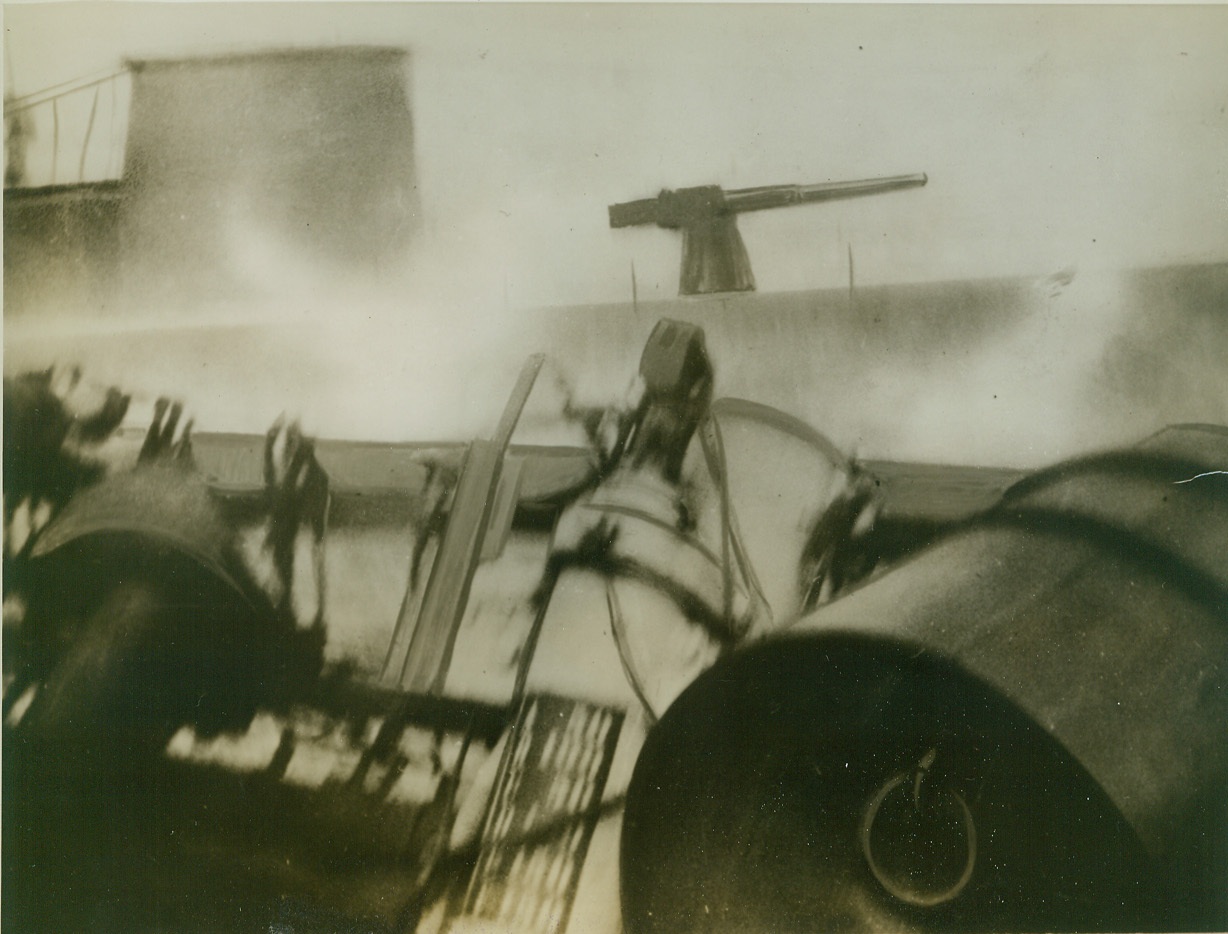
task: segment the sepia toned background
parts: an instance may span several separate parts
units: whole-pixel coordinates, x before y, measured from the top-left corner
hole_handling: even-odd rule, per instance
[[[134,461],[159,396],[181,400],[196,432],[194,456],[254,577],[268,570],[263,433],[283,412],[300,418],[332,483],[325,567],[302,536],[299,575],[289,583],[300,624],[327,598],[326,678],[291,712],[267,709],[218,739],[182,725],[137,789],[85,780],[60,796],[35,757],[7,759],[35,806],[6,790],[6,908],[55,930],[98,925],[238,929],[261,911],[293,930],[335,930],[364,917],[372,930],[411,930],[415,900],[444,915],[435,862],[481,844],[501,756],[524,732],[508,725],[536,702],[576,730],[535,736],[553,752],[588,745],[587,786],[558,779],[572,764],[536,748],[537,788],[516,819],[571,794],[588,795],[589,857],[558,849],[572,933],[621,930],[619,851],[628,783],[654,718],[725,650],[805,620],[891,627],[933,598],[940,630],[954,618],[1003,638],[1001,675],[1032,688],[1031,659],[1080,659],[1079,627],[1129,621],[1145,638],[1096,629],[1103,683],[1053,673],[1054,696],[1104,702],[1078,726],[1115,740],[1121,684],[1217,702],[1220,505],[1214,468],[1147,488],[1093,484],[1071,496],[1104,509],[1114,550],[1133,548],[1135,508],[1160,497],[1154,514],[1181,574],[1158,577],[1150,538],[1120,567],[1036,535],[1024,558],[987,533],[896,571],[942,533],[982,519],[1027,470],[1103,448],[1219,451],[1216,429],[1166,427],[1228,419],[1228,6],[90,2],[5,5],[4,365],[6,376],[55,364],[82,367],[85,401],[132,395],[123,426],[103,447],[114,463]],[[629,406],[647,340],[702,344],[728,408],[709,410],[724,440],[718,464],[692,443],[678,478],[657,478],[651,437],[625,488],[597,472],[574,409]],[[922,174],[926,184],[878,196],[740,215],[756,290],[680,297],[683,234],[651,226],[611,229],[609,206],[700,185],[735,189]],[[594,486],[634,543],[635,518],[673,538],[639,540],[663,589],[579,562],[551,580],[552,557],[583,554]],[[849,515],[840,548],[871,538],[852,599],[803,618],[803,597],[835,595],[807,564],[826,518],[872,478],[874,499]],[[747,632],[712,636],[667,590],[700,565],[732,626],[735,585],[760,597]],[[490,438],[529,354],[546,357],[506,455]],[[1136,718],[1193,759],[1202,751],[1162,717],[1194,710],[1134,692]],[[512,839],[485,878],[527,912],[559,903],[520,897],[513,862],[537,844]],[[759,692],[771,729],[733,725],[746,750],[801,728]],[[485,455],[491,515],[447,500]],[[751,894],[789,907],[822,897],[807,873],[769,870],[797,899]],[[1091,816],[1070,878],[1107,863]],[[1191,574],[1208,624],[1174,638]],[[1061,830],[1068,801],[1092,802],[1075,781],[1042,789]],[[403,701],[416,710],[373,767],[369,753]],[[1040,594],[1059,609],[1059,639],[1027,617]],[[452,524],[476,535],[474,554],[441,553]],[[435,580],[456,599],[449,613],[423,611]],[[1196,722],[1212,752],[1222,706]],[[894,925],[872,898],[849,916]],[[711,810],[759,819],[749,796]],[[860,735],[842,769],[880,753]],[[88,672],[109,658],[85,644],[74,656]],[[1016,771],[1049,780],[1027,747]],[[1171,768],[1171,788],[1215,794]],[[759,686],[787,691],[810,680],[766,677]],[[1190,666],[1163,668],[1154,659],[1179,648]],[[953,681],[925,696],[962,703]],[[1040,858],[1020,877],[1048,885]],[[945,606],[964,587],[983,604]],[[6,641],[24,619],[6,603]],[[868,878],[851,835],[849,867]],[[1058,902],[1038,929],[1062,928]],[[631,650],[617,640],[621,599]],[[21,742],[21,710],[4,725]]]
[[[325,435],[356,438],[465,438],[489,427],[525,353],[544,349],[590,399],[615,399],[655,317],[647,303],[676,296],[679,235],[652,228],[609,229],[605,206],[699,183],[731,188],[927,172],[925,189],[740,218],[761,293],[788,293],[783,309],[750,310],[782,331],[741,330],[710,303],[695,306],[717,348],[719,390],[779,405],[870,456],[1031,466],[1176,421],[1224,420],[1222,296],[1228,232],[1226,11],[1221,7],[394,4],[35,4],[6,7],[6,93],[19,97],[80,77],[121,72],[125,63],[285,49],[372,45],[400,50],[407,112],[400,164],[372,166],[382,143],[347,151],[333,175],[301,170],[296,186],[271,189],[248,130],[222,117],[241,84],[181,84],[176,120],[199,127],[190,150],[228,180],[186,244],[158,228],[156,204],[118,292],[31,288],[18,309],[6,287],[9,365],[83,353],[101,374],[175,389],[195,400],[201,427],[255,429],[289,406]],[[31,108],[26,184],[62,183],[122,177],[129,143],[132,78],[120,77],[60,99],[55,121],[47,105]],[[397,172],[400,238],[374,249],[370,203],[352,195],[359,175],[376,185]],[[284,203],[314,197],[329,225],[327,261]],[[344,135],[379,119],[374,112],[329,128]],[[638,327],[614,309],[633,298],[644,316]],[[851,278],[855,295],[883,313],[849,313]],[[184,288],[147,289],[171,268]],[[276,94],[251,119],[277,121]],[[241,406],[217,384],[243,381]],[[929,291],[873,291],[922,283]]]

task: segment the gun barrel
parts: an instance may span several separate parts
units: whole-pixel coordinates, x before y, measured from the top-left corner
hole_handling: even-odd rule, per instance
[[[775,208],[795,204],[816,203],[877,194],[909,188],[924,186],[929,181],[925,173],[916,174],[884,177],[840,182],[831,182],[807,185],[779,185],[733,190],[725,193],[725,210],[738,213]]]
[[[610,228],[617,228],[647,224],[656,223],[658,210],[659,198],[651,198],[611,205],[608,207]]]

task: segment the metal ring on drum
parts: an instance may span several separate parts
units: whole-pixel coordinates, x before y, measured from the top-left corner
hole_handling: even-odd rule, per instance
[[[933,750],[913,773],[901,772],[884,783],[870,800],[862,820],[859,836],[862,852],[875,879],[895,898],[917,907],[934,907],[951,901],[963,891],[972,877],[976,865],[977,845],[975,820],[963,797],[946,786],[922,803],[920,789],[933,757]],[[883,826],[879,816],[886,802],[895,824],[886,828],[897,835],[895,852],[875,854],[875,825]],[[919,876],[939,874],[959,865],[958,859],[952,861],[941,858],[960,848],[966,851],[962,867],[954,882],[943,886],[944,878],[925,880],[937,883],[933,889],[916,884]],[[945,838],[950,830],[962,827],[962,841]],[[897,790],[908,791],[906,783],[912,777],[912,795],[896,795]],[[951,822],[952,811],[957,820]]]

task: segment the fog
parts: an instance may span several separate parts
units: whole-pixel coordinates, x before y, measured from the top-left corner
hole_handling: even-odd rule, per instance
[[[1221,7],[1086,7],[416,4],[99,4],[23,4],[6,8],[7,90],[19,96],[80,75],[115,71],[124,59],[362,43],[406,48],[421,226],[402,258],[375,274],[316,262],[232,197],[222,264],[243,290],[223,301],[186,292],[171,307],[127,297],[107,307],[47,307],[35,318],[6,316],[6,369],[71,357],[100,379],[188,398],[201,429],[260,430],[281,410],[298,411],[315,430],[335,437],[461,439],[491,431],[525,354],[544,349],[554,361],[525,418],[524,437],[558,438],[559,378],[589,402],[621,399],[656,316],[690,317],[708,328],[721,393],[749,396],[799,415],[865,456],[1028,465],[1146,432],[1173,420],[1224,421],[1224,276],[1214,267],[1141,298],[1131,271],[1228,260],[1228,119],[1228,10]],[[762,295],[796,295],[770,308],[733,299],[660,304],[676,295],[681,236],[658,229],[609,230],[605,207],[669,188],[716,182],[728,188],[926,171],[926,188],[855,201],[745,215],[740,222]],[[75,98],[61,110],[56,134],[40,115],[29,156],[31,183],[45,182],[54,138],[59,171],[78,165],[88,107]],[[84,177],[99,178],[121,166],[127,87],[119,81],[113,108],[101,93]],[[876,286],[983,281],[974,295],[949,289],[910,312],[911,291],[873,299]],[[878,301],[890,320],[862,315]]]

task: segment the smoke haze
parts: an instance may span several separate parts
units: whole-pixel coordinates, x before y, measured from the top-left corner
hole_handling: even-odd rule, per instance
[[[20,316],[6,307],[5,369],[69,358],[83,363],[95,378],[188,398],[202,430],[262,430],[279,411],[296,410],[318,433],[345,438],[461,440],[491,431],[525,355],[545,350],[585,402],[622,399],[654,321],[665,314],[705,326],[722,394],[747,396],[799,415],[862,456],[1023,465],[1137,437],[1174,420],[1224,421],[1228,183],[1222,155],[1228,148],[1228,9],[1217,7],[640,6],[324,4],[43,4],[7,7],[10,91],[19,94],[136,59],[362,43],[405,48],[420,226],[399,258],[379,264],[326,264],[255,210],[252,196],[219,189],[218,251],[198,276],[223,272],[235,289],[220,296],[189,287],[153,303],[128,290],[106,304],[57,301]],[[675,303],[681,243],[676,231],[607,228],[607,204],[710,181],[729,188],[927,171],[926,188],[875,198],[743,216],[740,222],[762,294]],[[129,106],[124,84],[110,113],[103,94],[95,134],[114,124],[117,134],[87,151],[86,180],[117,171]],[[523,438],[576,438],[556,425],[560,396],[543,379],[523,422]],[[75,99],[60,112],[58,167],[76,167],[88,108]],[[46,183],[53,135],[44,116],[30,145],[31,184]]]

